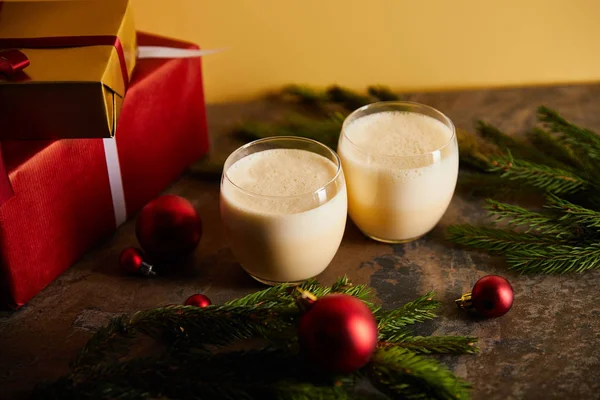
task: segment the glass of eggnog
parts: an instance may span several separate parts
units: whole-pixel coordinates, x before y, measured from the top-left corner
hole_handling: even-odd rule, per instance
[[[316,141],[297,137],[277,137],[254,141],[234,151],[225,162],[221,183],[220,205],[222,218],[232,251],[240,264],[253,278],[265,284],[298,283],[315,276],[325,270],[338,250],[345,228],[347,209],[347,192],[340,160],[336,153],[328,147]]]
[[[370,104],[355,111],[347,117],[343,125],[338,146],[338,152],[341,159],[347,182],[349,215],[353,221],[366,236],[379,241],[390,243],[400,243],[415,240],[434,228],[445,212],[452,198],[458,175],[458,146],[453,123],[449,118],[434,108],[417,103],[393,101]]]

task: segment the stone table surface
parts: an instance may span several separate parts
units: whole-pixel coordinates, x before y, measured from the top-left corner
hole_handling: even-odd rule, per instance
[[[481,221],[484,217],[479,201],[458,192],[439,225],[421,240],[403,245],[387,245],[367,239],[349,221],[340,249],[329,267],[318,279],[324,283],[330,283],[345,273],[355,282],[372,285],[380,302],[387,307],[400,305],[434,288],[442,302],[441,317],[425,325],[425,333],[478,336],[482,351],[476,355],[447,357],[443,360],[456,374],[473,382],[473,399],[600,399],[600,271],[564,276],[521,276],[508,270],[501,259],[457,248],[444,241],[444,230],[449,224]],[[133,221],[129,221],[111,237],[90,252],[18,312],[2,315],[0,319],[0,398],[14,398],[43,380],[54,379],[67,372],[68,363],[95,330],[113,316],[162,305],[182,302],[192,293],[203,292],[217,303],[263,288],[243,272],[230,251],[219,216],[219,180],[206,179],[193,167],[166,191],[186,197],[194,203],[203,219],[204,233],[200,246],[182,271],[171,276],[152,279],[124,276],[117,267],[117,257],[123,248],[136,244]],[[509,133],[523,132],[534,124],[535,108],[542,103],[555,108],[576,123],[600,131],[600,85],[569,86],[406,94],[406,99],[429,104],[447,114],[458,128],[472,128],[474,120],[484,118]],[[473,320],[456,308],[454,300],[470,289],[477,279],[488,274],[500,274],[510,279],[515,291],[515,307],[506,315],[497,319]],[[280,107],[267,100],[248,103],[215,105],[207,107],[214,154],[218,157],[230,153],[238,144],[227,134],[233,125],[243,120],[269,118],[281,112]]]

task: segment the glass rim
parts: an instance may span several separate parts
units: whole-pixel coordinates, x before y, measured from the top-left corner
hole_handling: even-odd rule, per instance
[[[272,136],[274,137],[261,138],[248,143],[238,148],[228,156],[224,164],[223,176],[235,189],[240,191],[247,195],[267,199],[291,199],[298,198],[310,195],[314,196],[328,187],[339,179],[342,169],[341,160],[336,152],[328,146],[316,140],[297,136]],[[317,189],[315,190],[294,195],[280,196],[265,195],[247,190],[241,187],[237,184],[228,176],[227,171],[230,168],[225,169],[232,158],[244,150],[262,143],[282,141],[284,140],[300,142],[313,144],[324,149],[332,155],[335,160],[336,171],[333,177],[328,181]],[[301,150],[305,149],[297,149]]]
[[[345,139],[357,149],[365,154],[390,158],[403,159],[428,156],[438,153],[449,145],[452,144],[456,137],[456,129],[454,124],[450,118],[437,109],[428,105],[416,102],[392,100],[393,101],[383,101],[371,103],[363,106],[350,113],[345,119],[342,126],[341,133]],[[407,106],[424,109],[430,111],[441,119],[441,122],[447,125],[451,129],[452,133],[448,141],[434,150],[419,154],[407,155],[395,155],[370,151],[352,141],[346,133],[348,125],[362,117],[353,118],[357,114],[363,111],[373,108],[378,108],[383,106]],[[416,110],[399,110],[397,111],[411,112],[426,115]]]

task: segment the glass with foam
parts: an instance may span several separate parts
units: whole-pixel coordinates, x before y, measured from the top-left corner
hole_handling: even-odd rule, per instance
[[[431,107],[417,103],[393,101],[370,104],[355,111],[347,117],[343,125],[338,146],[338,152],[341,159],[347,182],[349,214],[352,220],[365,235],[376,240],[389,243],[400,243],[415,240],[433,229],[445,212],[453,196],[458,174],[458,147],[454,126],[451,120],[439,111]]]
[[[298,283],[315,276],[325,270],[338,250],[344,232],[347,215],[347,196],[345,182],[340,160],[335,152],[326,146],[313,140],[295,137],[278,137],[258,140],[248,144],[233,152],[225,162],[221,183],[220,207],[223,223],[235,257],[245,270],[255,279],[266,284]]]

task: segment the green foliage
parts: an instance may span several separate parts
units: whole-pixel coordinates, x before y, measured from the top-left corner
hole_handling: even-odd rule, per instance
[[[500,229],[485,227],[477,227],[466,224],[448,226],[447,235],[448,240],[467,247],[485,250],[493,254],[502,254],[520,248],[533,248],[544,247],[557,242],[553,238],[524,233],[515,232],[510,230]]]
[[[507,261],[511,267],[522,272],[560,273],[577,272],[581,272],[600,268],[600,243],[596,242],[587,242],[583,241],[576,244],[559,244],[548,246],[540,246],[528,248],[517,248],[505,254]]]
[[[486,200],[490,216],[495,217],[495,223],[506,222],[506,226],[510,228],[515,228],[519,227],[524,228],[524,233],[542,233],[545,235],[550,235],[556,237],[570,237],[576,233],[574,227],[566,221],[557,220],[555,215],[547,215],[535,212],[518,206],[500,202],[491,199]]]
[[[565,223],[577,224],[577,225],[588,228],[596,228],[600,229],[600,211],[588,209],[588,208],[581,206],[560,198],[554,195],[549,195],[547,200],[546,207],[550,209],[560,210],[563,214],[559,219],[560,222]]]
[[[326,145],[334,149],[336,148],[344,117],[342,114],[334,113],[325,118],[308,116],[300,114],[292,114],[287,117],[285,121],[277,124],[258,122],[246,122],[240,125],[236,129],[235,134],[244,141],[249,141],[276,136],[298,136],[317,140]]]
[[[454,376],[448,369],[430,359],[422,357],[407,349],[396,347],[392,347],[379,350],[374,356],[373,361],[369,366],[368,373],[375,385],[392,398],[415,399],[465,399],[470,398],[469,390],[470,385]]]
[[[505,157],[495,158],[492,163],[494,165],[487,171],[500,173],[502,178],[517,182],[525,187],[529,185],[547,192],[558,194],[571,194],[576,193],[589,187],[590,183],[585,179],[566,169],[533,163],[528,161],[514,159],[510,153]]]
[[[384,310],[370,302],[370,289],[364,285],[353,285],[345,275],[330,286],[322,286],[312,279],[300,287],[322,297],[331,293],[342,293],[362,299],[374,312],[384,338],[371,363],[355,373],[347,375],[333,375],[321,371],[318,365],[308,365],[298,353],[298,347],[289,345],[296,341],[295,326],[302,313],[296,304],[301,291],[287,285],[278,285],[223,304],[201,308],[186,306],[170,306],[135,313],[131,318],[119,317],[96,333],[82,350],[73,367],[71,374],[53,383],[39,387],[34,397],[42,399],[194,399],[199,398],[222,399],[353,399],[362,397],[356,392],[356,382],[367,377],[372,378],[374,384],[384,392],[395,397],[444,399],[449,398],[469,398],[468,385],[439,364],[436,360],[420,357],[415,354],[455,353],[464,354],[476,352],[476,338],[455,336],[439,337],[413,336],[405,327],[436,317],[433,311],[438,305],[431,292],[395,310]],[[142,338],[148,337],[156,339],[159,351],[148,355],[138,349]],[[249,340],[261,339],[249,350],[233,349]]]
[[[478,127],[478,135],[468,135],[461,148],[461,163],[481,172],[466,174],[462,185],[482,183],[483,190],[487,180],[498,189],[485,191],[486,195],[497,197],[504,191],[516,187],[524,198],[533,188],[543,194],[545,211],[538,212],[513,204],[504,203],[494,199],[488,199],[486,206],[497,228],[457,225],[448,227],[447,238],[460,245],[505,256],[509,267],[523,272],[554,273],[581,272],[600,268],[600,257],[598,241],[600,237],[600,177],[597,167],[600,156],[600,137],[590,130],[576,126],[563,118],[555,111],[543,106],[538,109],[538,117],[543,129],[538,127],[528,133],[529,143],[509,137],[493,126],[481,123]],[[480,145],[485,138],[492,147]],[[499,150],[505,154],[498,155]]]
[[[406,332],[405,328],[410,325],[432,319],[437,316],[433,311],[439,307],[439,302],[435,300],[433,292],[429,292],[423,296],[396,309],[384,311],[376,314],[378,323],[379,340],[389,342],[396,342],[401,340],[406,337]]]
[[[600,137],[594,132],[588,129],[579,127],[569,122],[563,118],[555,111],[544,106],[538,107],[538,117],[540,122],[544,123],[549,131],[559,134],[558,138],[563,143],[568,146],[580,157],[587,159],[586,164],[591,165],[595,162],[600,161]]]

